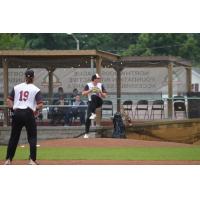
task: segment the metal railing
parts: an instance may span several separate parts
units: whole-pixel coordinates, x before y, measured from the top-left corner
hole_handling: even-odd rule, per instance
[[[162,97],[158,96],[158,98],[153,97],[149,98],[148,94],[146,97],[148,96],[148,98],[143,98],[143,99],[148,100],[148,110],[149,118],[143,118],[143,114],[141,112],[141,118],[133,118],[134,114],[130,114],[130,118],[132,118],[132,120],[157,120],[172,119],[172,120],[177,119],[198,118],[200,118],[200,97],[190,97],[184,96],[180,97],[180,96],[176,97],[176,96],[170,98],[168,97]],[[52,118],[52,112],[63,112],[63,117],[64,115],[66,110],[69,109],[77,107],[70,104],[69,106],[69,101],[70,103],[72,99],[66,99],[64,105],[56,105],[48,104],[48,101],[45,100],[45,103],[43,108],[40,112],[41,115],[37,116],[37,119],[38,125],[50,125]],[[173,114],[171,118],[168,115],[168,102],[171,101],[173,105],[175,103],[173,102],[182,101],[185,103],[186,113],[187,111],[187,116],[181,116],[177,118],[174,114],[174,105],[173,108]],[[11,124],[12,117],[12,113],[9,108],[5,105],[0,105],[0,126],[2,126],[6,123],[9,125]],[[150,118],[150,114],[152,109],[152,106],[154,101],[160,99],[164,101],[164,115],[162,119],[160,118],[160,114],[158,110],[158,114],[154,117],[154,119]],[[136,108],[138,100],[141,99],[137,96],[131,95],[127,97],[129,98],[124,97],[120,98],[121,102],[121,107],[123,106],[123,102],[127,100],[131,100],[133,102],[132,107],[132,113],[136,112]],[[106,100],[111,100],[113,103],[113,113],[117,112],[117,99],[111,96],[107,96]],[[85,100],[85,105],[79,105],[79,108],[81,108],[85,109],[85,115],[87,114],[86,109],[87,111],[87,105]],[[5,114],[7,115],[8,121],[6,122],[5,119]],[[64,116],[62,119],[62,124],[64,124],[63,119],[64,121]],[[104,116],[101,117],[104,119]]]

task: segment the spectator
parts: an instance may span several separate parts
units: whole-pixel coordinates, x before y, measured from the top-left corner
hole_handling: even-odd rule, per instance
[[[79,93],[78,89],[76,88],[74,89],[73,90],[73,91],[70,97],[71,103],[73,106],[73,102],[74,102],[76,97]]]
[[[63,87],[59,87],[57,92],[58,93],[54,94],[53,101],[53,103],[55,103],[59,100],[64,100],[65,96],[64,92]]]
[[[67,112],[65,114],[65,126],[67,125],[71,125],[72,123],[73,118],[77,119],[75,118],[79,117],[80,119],[80,124],[83,125],[85,124],[85,112],[86,108],[84,107],[85,103],[81,100],[80,95],[77,94],[71,108],[67,110]]]
[[[61,123],[61,120],[64,119],[64,115],[66,111],[66,108],[64,107],[60,107],[60,105],[64,105],[65,105],[65,101],[64,100],[65,96],[64,91],[62,87],[60,87],[59,86],[58,91],[54,96],[53,105],[59,105],[59,106],[52,107],[50,110],[51,118],[52,118],[51,123],[52,124],[57,124]]]

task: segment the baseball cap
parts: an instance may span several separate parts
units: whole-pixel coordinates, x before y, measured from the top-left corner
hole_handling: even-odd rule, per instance
[[[34,77],[34,71],[30,69],[27,69],[25,73],[25,76],[28,77]]]
[[[96,79],[100,79],[102,77],[98,76],[100,75],[96,73],[96,74],[92,76],[92,81]]]

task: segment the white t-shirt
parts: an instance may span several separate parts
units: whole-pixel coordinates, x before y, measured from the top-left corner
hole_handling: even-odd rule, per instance
[[[40,89],[33,84],[32,83],[26,84],[28,83],[23,83],[16,85],[13,89],[9,97],[14,102],[13,109],[25,109],[29,107],[30,108],[34,111],[36,110],[36,105],[40,102],[42,101],[40,93]]]
[[[94,82],[90,82],[89,84],[88,82],[84,90],[90,90],[96,88],[97,88],[96,92],[97,91],[96,93],[95,91],[93,92],[88,94],[88,100],[91,101],[91,97],[92,95],[96,95],[100,97],[101,98],[100,92],[101,92],[103,91],[101,90],[105,90],[105,89],[102,84],[103,83],[97,83],[96,87],[93,83]],[[97,90],[98,90],[100,91],[98,92]]]

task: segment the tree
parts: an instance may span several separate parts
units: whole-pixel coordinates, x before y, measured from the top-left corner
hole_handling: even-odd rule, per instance
[[[80,49],[94,49],[112,52],[123,56],[158,55],[175,56],[180,57],[191,60],[193,63],[198,64],[200,61],[200,34],[184,33],[143,33],[139,34],[135,33],[73,33],[80,42]],[[36,49],[63,50],[76,49],[76,42],[72,36],[65,33],[23,33],[21,34],[0,34],[0,49]]]
[[[163,55],[170,56],[168,55],[176,56],[191,60],[193,63],[198,62],[200,61],[200,55],[199,57],[200,49],[200,39],[199,34],[195,34],[175,33],[177,34],[171,33],[165,33],[163,34],[155,33],[151,34],[145,33],[144,34],[140,34],[135,44],[131,44],[128,49],[124,51],[122,55],[126,56],[143,55]]]
[[[82,34],[77,34],[80,39],[81,49],[96,49],[100,50],[107,51],[120,54],[130,46],[128,45],[135,43],[139,34],[127,33],[84,33]]]
[[[74,34],[80,42],[80,49],[95,49],[113,52],[114,53],[118,53],[120,54],[129,47],[129,45],[135,42],[136,41],[139,34],[125,33],[120,34],[112,33],[74,33]],[[29,49],[75,49],[76,45],[74,40],[72,36],[64,33],[36,33],[32,34],[21,34],[24,39],[25,39],[26,43],[26,48]]]
[[[72,37],[71,37],[65,33],[29,33],[27,34],[21,34],[21,36],[25,39],[26,43],[26,49],[42,49],[57,50],[72,49],[74,45],[73,42],[74,42]]]
[[[21,35],[19,34],[13,34],[1,33],[0,36],[0,48],[1,50],[16,49],[24,49],[25,45],[25,40],[19,36]]]

